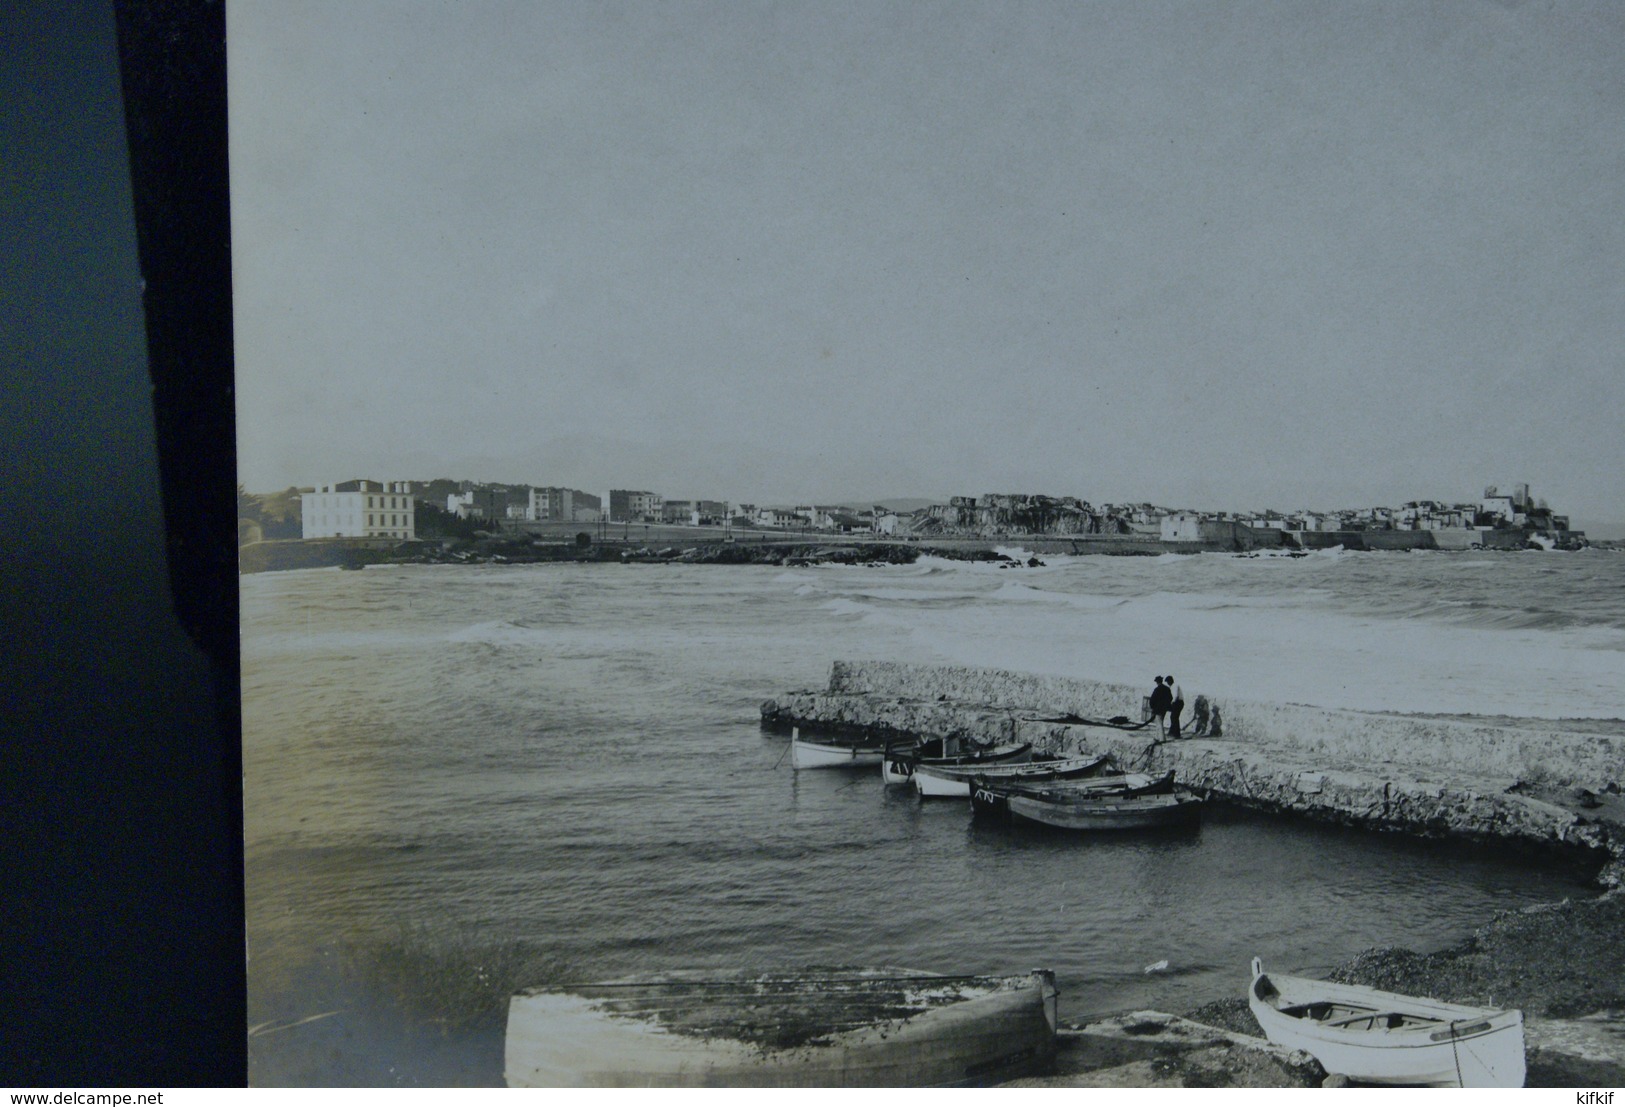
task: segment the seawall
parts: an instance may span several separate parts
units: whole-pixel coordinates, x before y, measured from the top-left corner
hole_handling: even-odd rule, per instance
[[[1240,806],[1386,831],[1549,849],[1593,860],[1601,866],[1599,881],[1608,887],[1625,883],[1625,798],[1618,794],[1625,771],[1625,735],[1578,724],[1529,720],[1500,722],[1381,714],[1237,700],[1211,695],[1222,713],[1223,734],[1164,741],[1155,725],[1137,731],[1099,724],[1118,716],[1140,721],[1143,688],[1010,671],[872,661],[836,661],[825,689],[786,693],[762,704],[763,721],[770,725],[913,737],[957,736],[976,741],[1030,741],[1043,750],[1110,752],[1121,765],[1158,772],[1173,769],[1182,783]],[[1186,687],[1187,714],[1202,689]]]

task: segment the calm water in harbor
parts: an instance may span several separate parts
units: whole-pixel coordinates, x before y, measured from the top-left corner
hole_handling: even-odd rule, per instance
[[[1304,557],[1053,558],[1031,570],[926,560],[913,566],[789,568],[613,564],[404,568],[266,574],[242,578],[251,1076],[255,1083],[500,1083],[503,996],[524,985],[671,968],[886,963],[949,972],[1058,971],[1064,1016],[1148,1006],[1177,1010],[1241,993],[1250,956],[1312,975],[1374,944],[1434,949],[1460,938],[1498,909],[1584,893],[1585,875],[1467,850],[1216,811],[1193,833],[1079,840],[975,824],[960,802],[921,803],[868,772],[790,770],[783,739],[757,727],[759,701],[785,690],[822,686],[834,658],[875,658],[984,665],[1149,685],[1152,673],[1176,673],[1187,693],[1374,709],[1616,719],[1625,713],[1625,555],[1327,554]]]

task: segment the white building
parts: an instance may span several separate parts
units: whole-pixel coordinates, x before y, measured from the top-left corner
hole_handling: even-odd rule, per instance
[[[344,537],[415,539],[415,522],[413,500],[408,482],[379,482],[367,480],[355,480],[321,486],[301,496],[302,534],[304,539]]]
[[[1201,537],[1200,527],[1201,517],[1198,513],[1179,511],[1164,516],[1161,520],[1161,540],[1167,542],[1199,541]]]
[[[1480,506],[1482,512],[1493,516],[1500,521],[1511,524],[1515,522],[1518,514],[1513,496],[1486,495]]]
[[[783,528],[800,527],[807,522],[806,518],[795,511],[781,508],[760,508],[756,513],[755,519],[756,525],[767,528]]]

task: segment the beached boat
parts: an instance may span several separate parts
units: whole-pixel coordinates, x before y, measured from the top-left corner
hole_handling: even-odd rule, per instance
[[[974,782],[971,794],[973,811],[979,815],[990,815],[1016,822],[1077,831],[1133,830],[1178,825],[1197,817],[1203,802],[1199,796],[1173,787],[1171,777],[1143,778],[1143,784],[1121,775],[1096,782],[1057,781],[1049,785],[1024,786],[982,777]]]
[[[1112,764],[1110,757],[1105,755],[1087,755],[1074,757],[1035,756],[1029,761],[1006,764],[960,766],[920,764],[915,767],[911,780],[922,798],[965,798],[970,796],[972,779],[977,777],[1028,782],[1079,778],[1110,771]]]
[[[1032,751],[1031,743],[1001,745],[950,755],[942,755],[944,744],[939,738],[928,742],[915,744],[902,749],[888,748],[881,763],[883,782],[889,784],[908,784],[916,767],[922,765],[956,767],[968,767],[1020,763],[1030,760]]]
[[[1014,977],[959,977],[888,968],[882,969],[817,969],[779,973],[696,973],[530,989],[510,999],[505,1045],[505,1077],[509,1087],[844,1087],[976,1085],[1047,1072],[1054,1063],[1057,993],[1052,972],[1041,970]]]
[[[1522,1087],[1526,1075],[1521,1011],[1471,1007],[1312,979],[1264,973],[1260,959],[1254,957],[1248,998],[1251,1010],[1272,1043],[1309,1052],[1328,1071],[1361,1083],[1463,1087]]]
[[[885,751],[884,745],[871,739],[839,739],[831,738],[816,740],[802,739],[798,727],[792,730],[790,750],[791,766],[796,769],[835,767],[872,766],[882,763]]]

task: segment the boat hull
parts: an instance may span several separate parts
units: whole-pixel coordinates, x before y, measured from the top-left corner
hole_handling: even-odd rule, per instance
[[[1255,957],[1248,1004],[1270,1041],[1312,1054],[1327,1071],[1361,1083],[1453,1087],[1522,1087],[1526,1075],[1522,1018],[1520,1011],[1468,1007],[1361,987],[1262,972],[1261,964]]]
[[[899,1011],[862,994],[875,977],[826,976],[740,977],[699,983],[674,979],[530,990],[510,1000],[504,1073],[510,1087],[891,1087],[983,1084],[1048,1070],[1055,1057],[1055,991],[1052,973],[1037,972],[1020,978],[984,978],[962,998],[895,1018]],[[810,1010],[816,1018],[854,1007],[861,1017],[867,1006],[881,1015],[874,1022],[784,1043],[749,1039],[737,1019],[770,1021],[776,1034]],[[941,987],[963,988],[962,979],[909,974],[883,978],[914,992]]]
[[[1110,764],[1109,758],[1092,756],[1048,761],[1035,761],[1013,764],[977,765],[961,767],[920,764],[916,766],[911,778],[921,798],[966,798],[971,795],[971,781],[977,778],[1031,782],[1048,780],[1077,779],[1099,773]]]
[[[798,730],[792,732],[790,752],[791,766],[796,769],[873,766],[881,763],[885,755],[884,747],[871,742],[859,741],[813,741],[800,738]]]
[[[908,784],[916,768],[921,765],[956,768],[969,768],[1020,763],[1026,763],[1031,757],[1031,743],[1005,745],[957,756],[921,757],[912,752],[888,750],[881,763],[883,782],[887,784]]]
[[[914,760],[906,756],[899,756],[887,754],[881,761],[882,779],[884,784],[907,784],[911,781],[915,766]]]
[[[979,783],[972,792],[972,804],[976,813],[1002,817],[1015,822],[1073,831],[1103,831],[1144,829],[1188,824],[1199,816],[1202,801],[1194,795],[1179,792],[1141,795],[1115,794],[1105,790],[1077,794],[1060,801]]]

